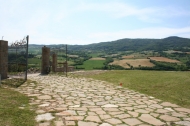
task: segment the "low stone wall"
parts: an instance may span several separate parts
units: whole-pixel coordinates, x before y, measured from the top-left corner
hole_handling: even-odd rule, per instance
[[[64,67],[58,67],[57,69],[56,67],[56,72],[65,72],[66,70],[66,68]],[[74,67],[72,66],[68,66],[67,71],[68,72],[73,72],[74,71]]]

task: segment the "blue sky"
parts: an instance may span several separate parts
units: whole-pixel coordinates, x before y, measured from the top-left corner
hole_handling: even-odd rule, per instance
[[[82,45],[86,44],[110,41],[125,38],[164,38],[170,36],[176,36],[190,38],[190,0],[0,0],[0,39],[4,36],[3,40],[8,40],[10,43],[22,39],[25,35],[30,35],[30,44],[42,44],[46,45],[51,44],[75,44]]]

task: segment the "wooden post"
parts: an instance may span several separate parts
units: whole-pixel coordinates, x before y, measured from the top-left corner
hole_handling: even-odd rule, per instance
[[[27,35],[26,40],[27,41],[26,46],[26,67],[25,78],[25,82],[27,80],[27,76],[28,66],[28,47],[29,39],[29,35]]]

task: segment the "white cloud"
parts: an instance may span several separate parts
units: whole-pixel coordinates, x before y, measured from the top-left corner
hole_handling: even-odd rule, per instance
[[[183,8],[179,7],[168,6],[162,7],[139,7],[125,3],[117,2],[109,2],[107,3],[85,3],[79,4],[76,10],[79,11],[94,11],[107,13],[109,15],[115,18],[122,18],[130,16],[134,16],[138,18],[140,20],[147,22],[155,23],[159,23],[161,22],[161,18],[166,18],[184,16],[190,16],[190,11],[184,10]]]

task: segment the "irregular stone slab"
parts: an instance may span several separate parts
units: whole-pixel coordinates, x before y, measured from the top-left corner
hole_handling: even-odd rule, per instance
[[[120,110],[116,108],[104,108],[105,111],[116,112],[120,112]]]
[[[70,121],[74,121],[83,120],[84,118],[84,116],[68,116],[70,117],[65,117],[65,120]]]
[[[37,110],[36,113],[38,114],[42,114],[46,112],[43,110]]]
[[[148,114],[143,114],[138,118],[141,119],[143,121],[153,125],[163,125],[166,124],[157,119]]]
[[[157,108],[162,108],[164,107],[158,104],[153,104],[151,105],[150,106],[150,107]]]
[[[78,126],[98,126],[98,123],[90,122],[79,121],[78,124]]]
[[[87,116],[85,120],[87,121],[98,122],[98,123],[101,122],[100,118],[97,116]]]
[[[142,122],[135,118],[130,118],[122,120],[123,121],[127,124],[131,126],[135,125],[142,124]]]
[[[43,105],[39,105],[39,107],[46,107],[50,105],[48,104],[41,104]]]
[[[46,100],[51,99],[51,96],[47,95],[42,95],[37,97],[39,98],[37,99]]]
[[[73,106],[68,106],[72,108],[77,108],[81,106],[79,105],[75,105]]]
[[[96,111],[97,114],[101,115],[106,114],[106,112],[102,110],[100,111]]]
[[[104,123],[98,126],[113,126],[107,123]]]
[[[133,116],[131,117],[138,117],[139,113],[131,111],[128,111],[129,114]]]
[[[52,116],[51,113],[47,113],[45,114],[37,115],[36,120],[38,122],[45,120],[49,121],[55,118],[55,117]]]
[[[102,120],[108,119],[113,117],[109,116],[111,115],[99,115]]]
[[[173,108],[176,110],[182,112],[186,112],[190,114],[190,109],[182,108]]]
[[[86,115],[86,111],[77,111],[78,115]]]
[[[190,126],[190,122],[188,121],[178,121],[180,122],[175,122],[175,124],[186,126]]]
[[[104,120],[107,122],[114,125],[123,123],[121,121],[121,120],[115,118],[111,118],[111,119]]]
[[[151,113],[149,111],[142,109],[138,109],[136,110],[135,111],[135,112],[142,113]]]
[[[171,108],[163,108],[170,111],[175,111]]]
[[[66,126],[75,126],[75,121],[66,121]]]
[[[61,113],[57,113],[54,115],[60,116],[64,116],[73,115],[77,115],[77,113],[75,111],[71,110],[66,110],[68,111],[59,112]]]
[[[61,108],[55,108],[53,109],[59,112],[62,111],[67,110],[67,108],[63,108],[59,107]]]
[[[55,126],[64,126],[64,125],[63,121],[55,121]]]
[[[121,115],[117,115],[113,116],[116,117],[120,119],[123,119],[131,117],[129,114],[119,114]]]
[[[180,119],[178,118],[167,115],[161,115],[159,118],[161,119],[169,122],[174,121],[180,121]]]
[[[115,107],[113,108],[117,107],[116,108],[119,106],[111,104],[107,104],[100,107],[108,108]]]
[[[180,106],[167,102],[164,102],[160,105],[164,106],[173,107],[178,107]]]
[[[171,116],[180,117],[188,117],[184,114],[174,112],[170,113],[173,115]]]

